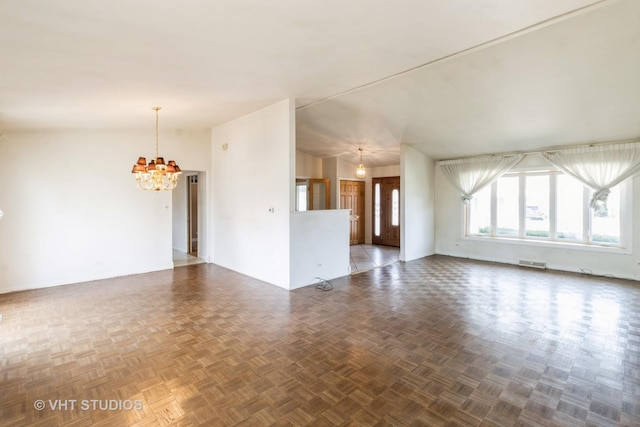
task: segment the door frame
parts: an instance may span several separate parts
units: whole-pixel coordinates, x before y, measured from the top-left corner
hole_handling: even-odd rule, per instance
[[[199,181],[198,174],[187,175],[187,224],[188,228],[187,239],[187,253],[194,256],[198,257],[199,249],[199,233],[200,235],[199,226],[199,212],[200,208],[199,195]],[[196,248],[194,252],[194,230],[195,232],[195,246]],[[194,197],[195,199],[195,211],[194,208]],[[195,194],[194,191],[194,185],[195,187]]]
[[[358,242],[349,245],[357,244],[361,244],[366,243],[366,181],[361,179],[341,178],[338,181],[338,198],[337,196],[338,209],[347,209],[341,205],[341,199],[342,193],[341,189],[342,185],[342,182],[355,182],[362,185],[362,196],[360,199],[360,218],[358,218],[361,222],[362,225],[359,226],[359,234]],[[352,224],[352,220],[350,218],[349,238],[351,242],[351,228]]]
[[[371,185],[371,228],[372,244],[393,246],[396,247],[401,247],[402,225],[402,212],[403,206],[401,186],[401,176],[392,176],[390,177],[378,177],[372,178]],[[381,208],[381,214],[380,223],[381,229],[380,236],[376,236],[375,229],[376,223],[375,200],[376,202],[375,187],[378,182],[381,186],[381,198],[384,198],[384,192],[383,188],[385,180],[389,181],[393,180],[394,184],[397,180],[398,200],[398,226],[389,225],[392,227],[397,227],[397,246],[395,240],[392,242],[385,240],[383,227],[387,218],[390,225],[392,219],[385,216],[392,214],[386,210]]]
[[[208,173],[204,171],[188,170],[183,172],[178,182],[178,187],[172,192],[171,199],[171,207],[172,213],[171,217],[172,237],[171,244],[172,248],[188,254],[190,247],[190,236],[188,212],[189,196],[188,198],[189,175],[198,175],[198,191],[197,204],[198,216],[197,220],[198,236],[198,257],[208,263],[210,254],[208,244],[210,238],[208,234],[209,229],[208,225],[208,216],[210,213],[208,204],[210,200],[207,194],[208,180]]]

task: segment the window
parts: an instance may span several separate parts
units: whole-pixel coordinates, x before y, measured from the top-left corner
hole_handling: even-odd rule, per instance
[[[599,211],[591,210],[591,228],[592,232],[591,237],[591,242],[602,244],[620,244],[620,229],[621,225],[620,210],[620,185],[612,188],[607,201],[607,209]]]
[[[491,217],[490,213],[491,195],[491,187],[487,186],[473,196],[473,197],[469,202],[469,212],[468,233],[475,235],[486,235],[490,234],[491,228]]]
[[[556,226],[556,236],[558,240],[569,241],[581,241],[585,239],[584,231],[585,217],[584,212],[580,209],[575,209],[572,207],[582,206],[584,200],[588,195],[588,190],[580,182],[573,178],[563,174],[559,174],[556,178],[557,207]]]
[[[308,184],[307,180],[296,180],[296,211],[307,211],[308,189]]]
[[[392,194],[392,210],[391,225],[394,226],[399,226],[399,190],[397,189],[393,189]]]
[[[525,176],[525,235],[528,237],[550,237],[550,222],[549,218],[550,204],[550,180],[548,175],[535,175],[533,176]]]
[[[612,188],[607,203],[607,210],[596,211],[588,206],[593,192],[574,178],[557,171],[545,172],[526,172],[506,174],[491,185],[474,195],[467,207],[466,235],[473,236],[515,238],[519,239],[615,246],[623,246],[622,229],[624,223],[623,207],[621,194],[624,187],[624,183]]]
[[[519,228],[519,182],[518,177],[506,177],[499,180],[497,184],[497,207],[496,211],[497,225],[496,234],[504,236],[517,236]]]
[[[380,236],[381,230],[381,183],[376,183],[374,187],[374,235],[378,237]]]

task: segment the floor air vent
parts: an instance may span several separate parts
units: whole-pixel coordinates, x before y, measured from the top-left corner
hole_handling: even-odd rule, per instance
[[[523,260],[519,260],[519,264],[518,265],[522,267],[536,268],[541,269],[546,269],[546,262],[535,261]]]

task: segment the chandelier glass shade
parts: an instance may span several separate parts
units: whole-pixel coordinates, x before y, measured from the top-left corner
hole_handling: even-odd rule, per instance
[[[153,190],[157,191],[164,190],[172,190],[176,188],[179,177],[182,171],[173,159],[165,163],[164,158],[158,156],[158,112],[162,107],[152,107],[156,114],[156,157],[147,164],[146,157],[139,157],[137,162],[133,166],[132,172],[135,176],[136,182],[139,188],[143,190]]]
[[[359,148],[360,154],[360,163],[357,168],[356,171],[356,177],[361,179],[366,177],[366,170],[362,161],[362,153],[363,149],[361,148]]]

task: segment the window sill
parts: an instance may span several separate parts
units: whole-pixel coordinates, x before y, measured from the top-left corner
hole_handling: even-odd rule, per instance
[[[472,235],[462,237],[463,240],[475,241],[491,243],[509,244],[526,246],[543,247],[567,250],[575,250],[607,253],[616,254],[631,254],[633,250],[629,247],[612,246],[571,242],[553,241],[549,240],[525,239],[514,237],[499,237]]]

